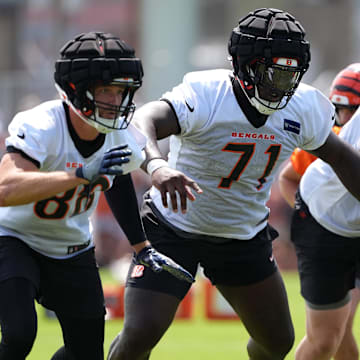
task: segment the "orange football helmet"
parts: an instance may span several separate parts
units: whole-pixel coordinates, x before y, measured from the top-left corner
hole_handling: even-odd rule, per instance
[[[340,71],[333,81],[330,90],[330,101],[336,106],[352,108],[355,110],[360,104],[360,63],[354,63],[349,65],[344,69]]]

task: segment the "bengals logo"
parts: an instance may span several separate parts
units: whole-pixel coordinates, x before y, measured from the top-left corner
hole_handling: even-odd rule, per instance
[[[131,274],[131,278],[138,278],[143,276],[144,269],[145,269],[144,265],[136,265],[133,269]]]
[[[274,63],[278,65],[293,67],[297,67],[298,66],[298,62],[297,60],[293,58],[292,58],[277,57],[273,58]]]

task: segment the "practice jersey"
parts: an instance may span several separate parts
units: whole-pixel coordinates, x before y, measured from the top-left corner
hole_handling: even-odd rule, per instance
[[[290,160],[293,168],[295,172],[302,176],[305,172],[307,168],[311,163],[317,159],[318,158],[314,155],[301,149],[297,148],[296,148],[292,154]],[[333,126],[332,130],[333,130],[334,133],[338,135],[341,129],[341,127],[337,126]]]
[[[236,100],[231,79],[231,70],[215,70],[195,72],[185,75],[183,82],[171,91],[164,94],[163,99],[171,103],[179,122],[181,133],[170,137],[169,165],[181,171],[198,183],[204,192],[197,195],[194,202],[188,202],[186,215],[180,212],[174,213],[171,208],[163,208],[160,192],[153,186],[150,193],[156,207],[170,224],[187,232],[225,238],[250,239],[266,226],[269,210],[266,204],[270,196],[270,189],[276,173],[280,166],[291,154],[296,147],[311,150],[318,148],[325,142],[334,123],[334,107],[322,93],[310,86],[301,84],[285,108],[270,115],[263,126],[256,128],[249,122]]]
[[[360,206],[359,202],[345,187],[335,173],[331,166],[320,159],[313,162],[306,171],[300,182],[300,195],[308,206],[313,217],[325,228],[339,235],[347,237],[360,237]],[[339,136],[345,141],[352,145],[355,149],[360,150],[360,110],[357,110],[350,121],[343,126]]]
[[[111,188],[114,176],[103,175],[89,185],[79,185],[74,188],[50,198],[25,205],[6,207],[0,207],[0,236],[8,235],[19,238],[36,251],[47,256],[55,258],[63,258],[70,257],[93,246],[92,231],[89,218],[96,207],[101,192]],[[42,104],[30,110],[18,113],[9,125],[9,136],[6,140],[6,146],[16,148],[40,164],[39,171],[45,172],[56,171],[70,171],[90,163],[98,156],[113,147],[125,144],[132,150],[131,161],[122,167],[125,174],[139,167],[144,159],[143,149],[147,139],[133,127],[124,130],[114,131],[106,134],[104,143],[100,149],[85,159],[78,151],[69,132],[65,111],[61,100],[54,100]]]

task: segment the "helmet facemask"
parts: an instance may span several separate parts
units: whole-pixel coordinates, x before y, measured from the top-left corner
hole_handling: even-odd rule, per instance
[[[132,79],[115,79],[110,85],[118,86],[122,88],[122,99],[120,105],[115,105],[97,100],[94,95],[94,89],[90,89],[85,92],[86,103],[90,105],[90,110],[86,106],[81,112],[81,118],[94,127],[100,132],[107,133],[116,130],[122,130],[127,128],[131,121],[136,107],[133,102],[134,94],[140,86],[140,82],[133,81]]]
[[[254,86],[246,86],[246,82],[241,82],[242,87],[251,104],[262,114],[269,115],[278,110],[282,109],[286,106],[299,84],[304,72],[301,68],[297,67],[297,61],[294,59],[279,58],[268,64],[263,60],[254,61],[251,65],[245,65],[245,70],[247,74],[247,78],[251,80],[248,82]],[[286,62],[289,65],[281,65]]]

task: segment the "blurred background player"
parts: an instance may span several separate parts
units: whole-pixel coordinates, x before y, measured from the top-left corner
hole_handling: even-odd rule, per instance
[[[360,260],[360,200],[349,193],[331,167],[322,160],[316,159],[308,168],[301,179],[295,202],[295,208],[291,225],[291,239],[295,247],[297,257],[300,280],[301,294],[305,300],[306,308],[306,334],[300,342],[295,352],[295,360],[329,360],[335,356],[345,359],[359,359],[356,353],[342,352],[338,350],[343,338],[351,308],[351,299],[350,292],[355,286],[356,271]],[[360,112],[358,109],[351,119],[344,126],[340,132],[339,137],[351,144],[359,153],[360,147]]]
[[[360,104],[360,62],[349,65],[338,73],[331,84],[329,98],[334,105],[336,110],[336,124],[332,130],[338,135],[342,127],[349,121],[356,111]],[[296,149],[291,156],[290,160],[281,172],[279,176],[279,185],[281,193],[290,206],[294,208],[295,194],[297,190],[302,176],[307,168],[317,157],[301,149]],[[344,336],[336,354],[334,360],[353,360],[358,359],[359,355],[358,349],[352,329],[357,306],[360,300],[360,273],[358,270],[355,285],[356,287],[352,290],[351,297],[351,308]]]
[[[293,345],[294,333],[285,288],[272,251],[272,241],[278,234],[268,223],[269,210],[266,206],[276,172],[297,146],[309,150],[330,163],[352,192],[360,199],[360,155],[330,131],[336,114],[331,103],[319,90],[299,82],[309,66],[310,52],[303,27],[292,15],[281,10],[261,8],[241,18],[232,32],[228,43],[233,69],[217,69],[189,73],[185,75],[182,83],[164,94],[161,100],[148,103],[137,111],[135,123],[148,138],[146,149],[147,158],[142,166],[151,176],[153,185],[143,204],[142,213],[146,234],[155,248],[173,258],[195,275],[199,264],[203,267],[205,276],[215,285],[241,319],[250,336],[247,348],[249,358],[253,360],[283,360]],[[140,275],[136,270],[139,265],[135,257],[129,273],[125,295],[125,319],[123,328],[110,347],[109,360],[147,359],[172,322],[179,304],[190,288],[190,284],[172,279],[164,272],[157,277],[146,268]],[[156,141],[170,136],[169,161],[165,161]]]
[[[354,63],[341,70],[334,79],[331,85],[329,98],[335,107],[336,113],[336,125],[334,125],[333,130],[337,135],[340,131],[341,127],[351,118],[360,104],[360,63]],[[295,196],[300,180],[306,169],[316,158],[313,154],[297,148],[293,153],[288,164],[287,163],[280,175],[280,186],[282,195],[291,207],[294,207]]]

